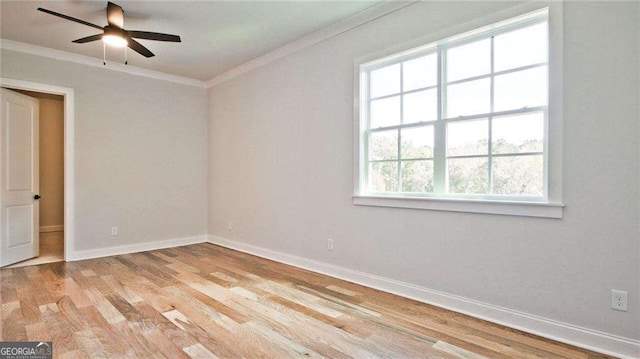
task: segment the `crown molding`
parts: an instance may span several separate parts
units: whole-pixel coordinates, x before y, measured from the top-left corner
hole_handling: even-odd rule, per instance
[[[207,87],[210,88],[239,76],[318,43],[331,38],[358,27],[418,2],[417,0],[387,0],[372,6],[358,13],[287,44],[214,77],[206,82]]]
[[[190,78],[165,73],[146,69],[139,67],[111,62],[105,67],[99,59],[91,57],[68,52],[26,43],[0,38],[0,48],[2,49],[24,53],[65,61],[77,63],[109,70],[122,72],[130,74],[192,86],[203,88],[207,87],[206,82]]]
[[[135,66],[116,63],[109,63],[108,67],[103,65],[99,59],[91,57],[31,44],[0,38],[0,48],[8,50],[96,67],[187,85],[203,88],[210,88],[306,48],[370,22],[418,2],[420,0],[385,0],[358,13],[287,44],[214,77],[208,81],[204,81],[141,68]]]

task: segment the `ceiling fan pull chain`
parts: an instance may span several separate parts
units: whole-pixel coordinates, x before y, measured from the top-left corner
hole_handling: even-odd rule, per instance
[[[126,46],[125,47],[125,65],[128,65],[128,50]]]
[[[106,43],[103,42],[103,65],[106,66]]]

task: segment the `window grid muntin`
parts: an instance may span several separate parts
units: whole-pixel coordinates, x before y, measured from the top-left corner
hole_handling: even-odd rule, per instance
[[[423,126],[434,125],[441,121],[451,122],[466,121],[484,118],[488,118],[489,116],[498,117],[503,117],[524,114],[539,112],[544,112],[548,106],[536,106],[534,107],[525,107],[518,109],[502,111],[498,111],[493,113],[486,113],[446,118],[439,120],[417,122],[404,125],[398,125],[383,127],[378,127],[369,129],[370,132],[376,132],[402,128],[420,127]]]
[[[506,157],[525,156],[540,155],[544,155],[544,151],[536,151],[534,152],[527,152],[511,153],[507,153],[493,154],[492,157]],[[476,158],[485,158],[489,156],[484,154],[478,154],[476,155],[464,155],[448,156],[447,159],[455,159]],[[394,160],[374,160],[369,162],[390,161],[396,161]]]
[[[495,35],[492,35],[490,39],[490,75],[491,73],[490,82],[490,112],[491,114],[488,119],[488,173],[488,194],[494,194],[493,185],[493,156],[492,158],[493,148],[492,134],[493,130],[493,116],[495,105],[494,103],[495,99],[495,79],[494,66],[495,54],[494,41]]]
[[[430,90],[438,88],[438,84],[433,86],[429,86],[421,88],[414,89],[397,93],[390,94],[376,97],[370,99],[370,101],[380,100],[383,99],[401,95],[407,95],[418,92]],[[405,62],[407,61],[402,61]]]
[[[524,71],[541,67],[546,67],[548,64],[548,62],[539,62],[541,63],[536,63],[504,70],[496,72],[492,72],[487,74],[466,78],[461,79],[453,81],[447,83],[447,85],[455,85],[467,82],[484,79],[486,78],[504,75],[512,73]],[[374,99],[378,99],[385,96],[383,96]],[[431,87],[436,87],[435,85]]]
[[[404,159],[400,160],[400,162],[419,161],[433,160],[435,158],[431,157],[426,157],[424,158],[412,158]],[[371,163],[390,162],[398,162],[398,160],[396,159],[391,159],[383,160],[385,159],[381,160],[372,160],[368,162]],[[536,154],[534,153],[522,153],[523,155],[526,154]],[[511,154],[506,155],[510,157]]]
[[[402,168],[401,164],[402,150],[402,128],[397,129],[398,134],[397,149],[397,160],[398,158],[397,167],[397,190],[399,193],[402,189]],[[400,124],[403,125],[404,123],[404,66],[404,60],[400,64],[400,71],[399,75],[400,87]]]
[[[478,199],[532,201],[548,200],[548,135],[549,77],[549,55],[547,51],[547,61],[494,72],[495,62],[494,37],[545,22],[548,29],[548,8],[524,19],[517,18],[506,20],[510,24],[488,28],[470,35],[461,34],[439,42],[435,46],[431,44],[378,60],[373,64],[363,64],[360,69],[366,68],[366,96],[367,110],[369,110],[371,102],[385,97],[400,96],[401,125],[371,129],[369,125],[370,111],[366,115],[366,126],[363,132],[368,140],[372,131],[398,129],[398,160],[387,160],[369,161],[369,141],[365,143],[364,165],[366,186],[364,190],[368,193],[379,196],[390,196],[407,194],[413,197],[431,198],[435,197],[450,198],[473,198]],[[401,155],[401,128],[434,125],[433,192],[402,192],[401,162],[431,159],[412,159],[402,160]],[[543,192],[541,196],[501,195],[493,193],[492,163],[491,157],[524,156],[543,155]],[[512,153],[492,154],[492,121],[494,117],[541,111],[543,115],[543,152]],[[495,76],[547,66],[547,76],[546,80],[547,96],[546,105],[494,112],[494,88]],[[446,49],[481,40],[491,38],[491,70],[489,74],[461,79],[447,83],[446,78]],[[489,129],[488,155],[454,156],[446,156],[446,125],[450,122],[469,120],[476,118],[487,118]],[[490,113],[478,114],[442,119],[443,115],[446,111],[447,86],[481,79],[490,77]],[[448,179],[447,160],[458,158],[478,158],[488,156],[488,193],[480,194],[457,194],[448,192]],[[402,70],[404,62],[430,55],[434,50],[437,55],[437,85],[404,91]],[[404,108],[403,103],[404,95],[437,88],[437,119],[433,121],[423,121],[404,125]],[[375,98],[369,98],[370,90],[370,73],[378,69],[400,63],[400,92]],[[397,182],[398,192],[377,192],[371,190],[369,169],[371,162],[397,162],[398,170]],[[549,47],[550,36],[547,31],[547,46]]]
[[[442,45],[437,46],[438,55],[437,68],[438,80],[438,106],[437,121],[434,127],[434,188],[434,194],[441,196],[445,191],[447,178],[446,169],[446,132],[442,120],[443,114],[446,110],[446,96],[447,92],[446,79],[446,51],[442,51]]]

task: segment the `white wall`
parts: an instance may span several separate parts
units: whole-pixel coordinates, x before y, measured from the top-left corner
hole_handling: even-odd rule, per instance
[[[207,234],[206,168],[207,99],[205,89],[192,87],[115,71],[10,51],[2,49],[0,75],[3,77],[74,88],[75,99],[75,250],[90,250]],[[110,236],[111,226],[119,226],[119,236]]]
[[[374,274],[623,337],[640,339],[639,126],[639,3],[567,2],[564,7],[564,201],[566,208],[562,220],[354,206],[351,201],[353,177],[353,59],[460,24],[514,4],[494,2],[421,2],[291,55],[210,89],[209,96],[210,135],[209,160],[209,231],[212,235]],[[610,290],[614,288],[629,291],[629,312],[610,310]],[[326,238],[335,238],[335,251],[326,250]],[[233,221],[233,231],[227,230],[227,221]]]

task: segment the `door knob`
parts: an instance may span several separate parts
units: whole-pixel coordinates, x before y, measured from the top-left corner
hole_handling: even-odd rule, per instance
[[[40,195],[36,194],[34,197],[35,200],[38,200],[42,197]]]

